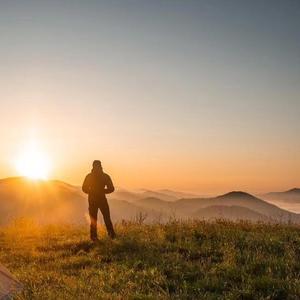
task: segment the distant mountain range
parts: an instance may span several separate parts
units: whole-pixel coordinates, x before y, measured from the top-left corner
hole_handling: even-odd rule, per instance
[[[282,192],[273,192],[265,194],[262,196],[266,199],[272,200],[281,201],[289,203],[295,203],[300,204],[300,190],[299,188],[295,188],[290,190]]]
[[[144,219],[149,222],[159,221],[163,222],[171,218],[186,219],[192,218],[209,220],[216,219],[242,220],[276,222],[291,222],[300,223],[300,215],[288,211],[245,192],[232,192],[216,197],[204,198],[192,194],[166,190],[153,191],[149,190],[142,190],[135,192],[122,189],[118,189],[115,193],[109,195],[109,202],[113,221]],[[0,225],[6,224],[14,219],[22,217],[33,219],[43,223],[84,223],[88,222],[87,207],[87,196],[82,193],[81,189],[61,181],[32,181],[21,177],[0,179]]]
[[[300,213],[300,189],[298,188],[294,188],[287,191],[281,192],[273,192],[262,195],[261,194],[261,198],[282,208],[298,213]]]
[[[161,200],[168,201],[172,202],[183,198],[195,198],[199,197],[199,195],[191,194],[192,193],[179,192],[166,189],[163,189],[154,191],[146,189],[142,189],[136,192],[130,191],[123,189],[120,188],[116,190],[112,196],[113,199],[120,199],[125,200],[130,202],[146,198],[157,198]]]

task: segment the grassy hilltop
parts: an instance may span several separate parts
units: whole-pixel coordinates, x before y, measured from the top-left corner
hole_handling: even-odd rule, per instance
[[[38,226],[25,221],[0,230],[0,260],[24,285],[23,291],[15,299],[300,299],[300,227],[289,225],[271,225],[240,223],[232,223],[221,221],[213,223],[199,222],[190,222],[182,223],[173,221],[167,224],[147,225],[136,223],[124,223],[117,226],[118,238],[113,241],[109,240],[101,228],[101,241],[96,245],[88,241],[88,231],[86,227],[64,226]]]

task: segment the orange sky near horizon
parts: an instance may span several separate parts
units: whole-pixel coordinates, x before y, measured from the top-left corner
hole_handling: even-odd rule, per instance
[[[98,155],[96,148],[92,143],[88,145],[74,143],[72,147],[64,148],[65,144],[63,140],[55,143],[50,141],[41,143],[40,151],[49,157],[50,163],[49,178],[62,180],[77,185],[81,184],[85,176],[91,170],[91,163],[93,159],[102,159],[104,170],[110,174],[116,186],[131,189],[145,188],[154,189],[168,188],[178,190],[195,192],[208,195],[228,192],[232,190],[241,190],[254,193],[285,190],[299,186],[297,180],[300,175],[299,170],[300,165],[294,165],[297,160],[297,153],[290,151],[290,155],[278,163],[277,153],[272,152],[272,145],[267,149],[262,147],[266,152],[255,153],[255,149],[234,149],[224,147],[223,151],[218,150],[217,144],[207,149],[203,149],[196,153],[194,149],[177,148],[177,151],[168,150],[166,146],[162,148],[152,147],[156,150],[151,152],[151,157],[142,147],[129,149],[127,151],[117,150],[117,141],[114,149],[103,149],[102,155]],[[21,147],[19,151],[8,151],[5,161],[1,160],[1,177],[14,176],[20,176],[13,163],[21,152],[26,142],[15,146]],[[283,146],[282,155],[287,150]],[[121,142],[118,147],[122,148]],[[37,143],[40,141],[36,138]],[[291,170],[295,170],[294,174]]]

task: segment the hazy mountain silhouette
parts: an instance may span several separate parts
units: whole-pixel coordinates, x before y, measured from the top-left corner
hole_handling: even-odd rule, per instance
[[[190,198],[168,201],[155,197],[142,197],[146,195],[166,195],[162,192],[151,191],[133,192],[124,189],[120,189],[115,193],[113,193],[109,200],[113,221],[132,220],[143,216],[147,216],[146,221],[163,221],[171,217],[186,219],[187,218],[203,218],[207,219],[224,218],[233,220],[244,219],[255,221],[266,221],[272,220],[285,222],[287,221],[300,222],[299,215],[287,211],[244,192],[231,192],[222,196],[207,198]],[[86,197],[79,188],[58,180],[42,181],[33,181],[20,177],[0,179],[0,224],[4,224],[19,217],[31,218],[44,223],[55,223],[59,222],[70,223],[85,223],[87,219],[87,201]],[[163,197],[165,199],[171,199],[169,195],[169,198]]]
[[[247,208],[239,206],[220,206],[216,205],[214,206],[209,206],[198,210],[194,215],[194,216],[205,220],[214,219],[226,219],[234,221],[243,220],[247,220],[256,222],[259,221],[267,221],[267,217],[264,215]],[[270,221],[272,220],[271,218]]]
[[[19,217],[25,217],[37,219],[38,221],[45,222],[72,222],[85,221],[80,211],[85,211],[87,206],[82,194],[78,188],[60,181],[32,181],[22,177],[15,177],[0,180],[0,216],[1,214],[0,223],[5,223]]]
[[[117,188],[115,192],[111,195],[108,196],[112,199],[125,200],[130,202],[146,198],[157,198],[161,200],[173,202],[183,198],[194,198],[199,197],[199,196],[187,193],[175,191],[170,190],[166,189],[157,190],[141,189],[140,190],[135,192],[120,188]]]
[[[266,202],[254,196],[247,193],[238,191],[234,192],[236,191],[212,198],[188,199],[183,199],[176,202],[179,208],[181,205],[188,213],[192,213],[196,209],[204,208],[210,206],[237,206],[246,208],[258,213],[262,214],[269,218],[279,221],[292,221],[296,222],[300,221],[300,216],[279,208],[275,205]]]
[[[287,191],[281,192],[272,192],[262,195],[261,196],[262,199],[268,202],[276,205],[282,208],[296,213],[300,213],[300,189],[298,188],[294,188]]]
[[[148,190],[144,189],[139,195],[141,199],[148,198],[157,198],[164,201],[168,201],[170,202],[178,200],[179,198],[173,195],[168,194],[163,192]]]
[[[224,217],[225,219],[227,214],[231,220],[233,215],[226,213],[230,210],[226,207],[230,207],[236,212],[238,207],[240,212],[239,219],[261,220],[263,215],[265,220],[271,221],[286,222],[290,221],[295,222],[300,222],[300,215],[289,212],[278,207],[277,206],[264,201],[254,196],[244,192],[231,192],[217,197],[209,198],[199,198],[181,199],[174,202],[166,202],[160,199],[148,198],[137,201],[138,205],[147,208],[155,207],[162,213],[168,213],[181,218],[188,218],[196,216],[202,216],[205,211],[209,212],[210,218],[218,218],[220,214],[220,207],[222,207]],[[213,207],[208,210],[207,207]]]
[[[111,194],[107,195],[109,199],[125,200],[126,201],[130,202],[141,199],[142,198],[144,198],[139,195],[139,193],[134,192],[126,190],[127,189],[120,188],[116,188],[115,192]]]
[[[288,203],[295,203],[300,204],[300,189],[298,188],[294,188],[287,191],[281,192],[271,192],[263,195],[262,197],[265,199],[271,200],[282,201]]]
[[[83,223],[87,222],[87,196],[82,193],[81,188],[73,186],[64,182],[56,180],[42,181],[38,180],[34,181],[21,177],[14,177],[0,180],[0,225],[5,224],[15,219],[22,218],[30,218],[42,223]],[[153,208],[140,207],[127,201],[115,199],[110,199],[111,214],[114,221],[119,221],[123,219],[133,220],[142,215],[147,215],[147,219],[151,221],[155,219],[161,218],[161,214]],[[119,192],[119,196],[126,196],[132,200],[140,199],[133,194],[124,190]]]
[[[154,208],[148,207],[150,208],[140,207],[129,202],[121,200],[111,199],[109,202],[111,214],[111,216],[114,221],[127,220],[137,220],[141,217],[146,217],[147,221],[151,221],[160,220],[162,217],[161,213],[156,209]]]
[[[141,199],[136,202],[136,205],[149,208],[155,208],[161,210],[168,210],[173,207],[172,202],[162,200],[158,198],[152,197],[146,197],[148,198]]]
[[[170,190],[168,189],[161,189],[156,192],[158,192],[162,193],[166,195],[173,196],[171,197],[177,198],[177,200],[184,198],[199,198],[200,196],[195,194],[183,192]]]

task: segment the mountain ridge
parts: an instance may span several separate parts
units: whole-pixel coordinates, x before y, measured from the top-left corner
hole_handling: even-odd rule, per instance
[[[142,197],[151,194],[151,190],[146,194],[137,193],[121,189],[108,197],[111,208],[111,212],[115,221],[120,221],[123,219],[133,219],[138,215],[147,215],[148,220],[154,221],[158,218],[166,220],[172,216],[181,219],[195,218],[195,212],[202,210],[201,215],[206,211],[212,218],[220,216],[220,210],[226,216],[230,218],[237,218],[239,210],[241,214],[240,219],[261,219],[260,215],[266,216],[266,218],[272,218],[280,222],[284,222],[291,221],[300,223],[300,215],[295,214],[285,210],[243,191],[233,191],[216,197],[198,198],[184,198],[172,201],[168,201],[154,197]],[[9,177],[11,178],[0,179],[0,220],[6,220],[23,216],[28,217],[32,217],[42,222],[73,222],[86,223],[87,209],[87,196],[77,187],[60,180],[32,180],[22,177]],[[158,195],[155,191],[153,195]]]
[[[300,214],[300,189],[298,188],[293,188],[291,189],[286,191],[278,192],[272,192],[261,195],[261,198],[266,201],[275,205],[279,206],[279,207],[290,211],[296,213]]]

